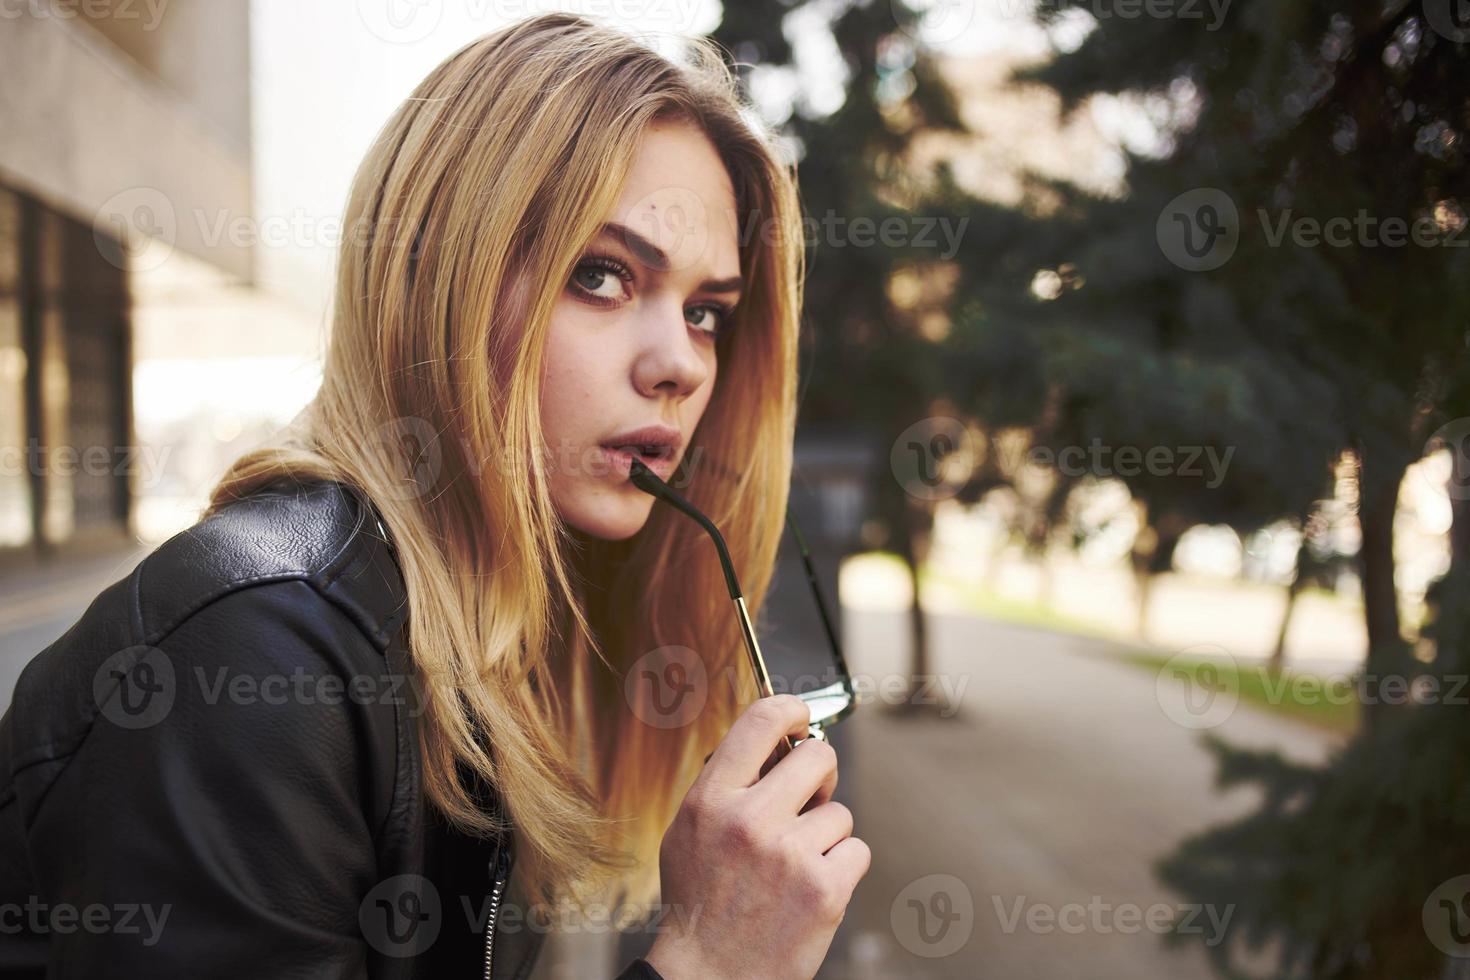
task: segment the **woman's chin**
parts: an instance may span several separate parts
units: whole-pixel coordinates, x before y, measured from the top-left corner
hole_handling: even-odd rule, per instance
[[[603,498],[583,508],[572,508],[570,513],[563,513],[568,524],[590,537],[610,541],[626,540],[639,532],[646,525],[654,500],[639,492],[640,500],[610,500]]]

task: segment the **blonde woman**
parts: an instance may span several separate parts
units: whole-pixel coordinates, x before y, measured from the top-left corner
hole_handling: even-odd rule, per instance
[[[81,917],[40,914],[0,933],[0,966],[58,977],[527,976],[549,910],[650,901],[656,939],[623,977],[811,977],[870,858],[833,793],[837,761],[828,745],[811,739],[770,765],[782,735],[804,733],[808,710],[792,696],[746,702],[740,637],[713,552],[699,527],[628,482],[635,454],[721,526],[754,615],[771,577],[790,476],[803,253],[798,199],[790,174],[744,111],[714,45],[700,41],[676,64],[626,34],[559,13],[531,18],[469,44],[434,70],[391,117],[362,164],[351,191],[321,392],[279,440],[238,460],[215,489],[205,515],[98,597],[81,620],[26,668],[0,730],[0,901],[78,907]],[[677,725],[649,723],[653,686],[627,682],[635,663],[673,647],[695,651],[709,681],[703,708]]]

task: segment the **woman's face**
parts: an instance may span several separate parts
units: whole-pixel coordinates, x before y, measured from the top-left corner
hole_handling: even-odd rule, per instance
[[[564,287],[551,317],[544,365],[541,411],[553,500],[561,516],[576,529],[598,538],[621,541],[645,525],[655,500],[629,481],[630,451],[661,477],[668,481],[688,452],[688,443],[708,404],[716,380],[716,335],[729,324],[729,310],[740,298],[740,269],[734,188],[713,144],[698,128],[681,122],[651,126],[642,140],[622,195]]]

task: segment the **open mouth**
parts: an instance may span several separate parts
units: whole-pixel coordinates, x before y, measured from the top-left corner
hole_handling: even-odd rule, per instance
[[[616,453],[622,453],[636,457],[649,464],[657,461],[673,459],[673,447],[662,444],[637,444],[623,445],[608,444],[602,447]]]
[[[625,445],[609,444],[601,447],[613,471],[621,477],[627,477],[631,474],[632,460],[637,459],[662,479],[669,479],[673,471],[675,451],[673,447],[665,444],[637,444]]]

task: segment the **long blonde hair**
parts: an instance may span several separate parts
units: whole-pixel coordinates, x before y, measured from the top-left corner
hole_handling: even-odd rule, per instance
[[[685,494],[722,529],[753,615],[759,616],[783,527],[796,412],[797,334],[805,262],[798,195],[792,175],[748,111],[715,42],[695,37],[676,63],[635,37],[567,13],[532,17],[469,43],[433,70],[391,117],[360,166],[349,194],[323,382],[314,400],[278,438],[237,460],[210,494],[209,512],[282,476],[335,479],[359,487],[382,512],[405,576],[415,685],[427,698],[419,723],[427,796],[450,822],[468,833],[493,834],[501,823],[478,804],[456,773],[464,766],[497,790],[518,837],[518,875],[534,896],[586,896],[590,886],[621,882],[626,894],[650,894],[659,840],[699,765],[729,725],[744,695],[723,679],[739,677],[743,647],[713,548],[696,524],[660,503],[640,532],[623,542],[577,542],[550,502],[539,411],[541,359],[552,306],[618,196],[642,132],[654,121],[681,120],[696,124],[718,149],[735,189],[746,290],[720,347],[716,389],[687,449]],[[666,729],[640,722],[644,692],[626,697],[623,675],[640,656],[673,644],[696,651],[710,680],[706,705],[690,725]]]

